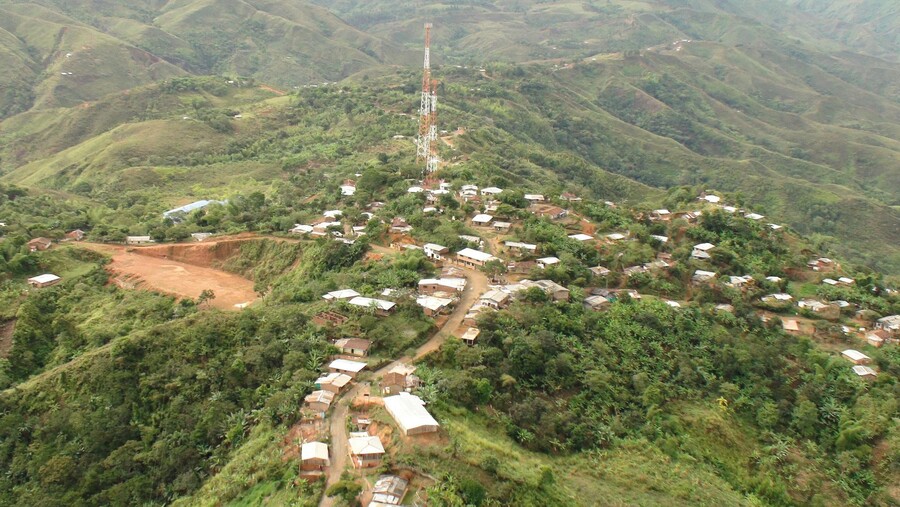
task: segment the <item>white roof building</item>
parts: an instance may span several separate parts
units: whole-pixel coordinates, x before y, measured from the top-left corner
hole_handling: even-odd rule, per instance
[[[753,220],[760,220],[765,217],[764,216],[756,213],[749,213],[744,215],[746,219],[747,218]]]
[[[351,432],[348,440],[348,444],[352,455],[361,455],[384,454],[385,450],[378,436],[372,436],[364,432]]]
[[[28,283],[35,285],[45,285],[54,283],[62,279],[54,274],[43,274],[27,279]]]
[[[533,252],[537,250],[537,245],[527,243],[512,241],[505,241],[505,246],[509,248],[515,248],[521,250],[525,250]]]
[[[465,248],[456,253],[457,255],[471,259],[481,262],[488,262],[497,258],[488,253],[473,249],[469,248]]]
[[[547,257],[541,258],[536,261],[541,268],[548,266],[554,265],[560,263],[560,259],[556,257],[550,256],[552,257]]]
[[[481,190],[482,195],[496,195],[502,193],[503,190],[497,187],[487,187]]]
[[[587,235],[588,234],[578,233],[580,234],[575,234],[567,236],[571,239],[573,239],[579,241],[585,241],[594,240],[593,236]]]
[[[854,373],[861,377],[873,377],[877,376],[877,372],[870,367],[861,365],[856,365],[852,367]]]
[[[616,241],[622,240],[626,238],[627,237],[623,234],[619,233],[611,233],[613,234],[608,234],[606,237],[611,240]]]
[[[339,218],[343,215],[342,211],[340,210],[328,210],[323,213],[323,216],[334,219]]]
[[[494,218],[490,215],[486,214],[477,214],[472,219],[472,223],[481,225],[488,224]]]
[[[539,194],[524,194],[524,199],[529,201],[536,202],[544,201],[545,200],[543,195]]]
[[[353,289],[342,289],[327,293],[321,297],[329,301],[334,300],[352,299],[361,295]]]
[[[352,185],[341,185],[340,188],[342,196],[351,196],[355,195],[356,187]]]
[[[431,278],[419,280],[418,284],[420,287],[424,285],[438,285],[452,288],[457,291],[460,292],[464,290],[467,284],[467,279],[463,278],[440,278],[436,279]]]
[[[341,371],[351,372],[355,374],[367,367],[367,363],[343,359],[336,359],[329,364],[329,368]]]
[[[710,243],[702,243],[694,246],[694,250],[707,251],[711,250],[712,249],[716,246]]]
[[[842,356],[843,356],[852,361],[858,363],[868,361],[872,358],[856,350],[852,349],[847,349],[842,352]]]
[[[667,243],[669,239],[667,236],[659,235],[650,235],[649,237],[658,241],[662,243]]]
[[[439,424],[433,417],[424,407],[424,402],[417,396],[404,392],[397,395],[384,398],[384,406],[394,419],[401,431],[406,435],[411,435],[434,432],[438,430]]]
[[[717,276],[715,272],[713,272],[702,270],[696,270],[693,275],[692,280],[699,282],[703,282],[708,281],[713,279]]]
[[[422,187],[418,186],[412,186],[408,188],[408,193],[421,193],[425,190]]]
[[[720,202],[721,198],[717,196],[713,195],[707,195],[700,197],[700,200],[704,200],[707,202],[715,204]]]
[[[779,301],[790,301],[794,298],[790,294],[782,293],[773,294],[763,297],[762,300],[764,301],[772,299]]]
[[[385,311],[391,311],[395,305],[393,302],[382,300],[359,296],[349,299],[349,304],[360,307],[369,308],[374,307],[378,310]]]
[[[829,285],[834,286],[838,285],[838,281],[830,278],[826,278],[822,280],[822,283],[825,284]]]
[[[328,448],[327,444],[320,442],[307,442],[302,444],[301,449],[301,460],[306,461],[316,459],[325,461],[327,466],[330,464]]]
[[[416,298],[416,303],[420,306],[432,312],[439,312],[452,304],[453,300],[448,298],[444,298],[426,295],[421,295]]]

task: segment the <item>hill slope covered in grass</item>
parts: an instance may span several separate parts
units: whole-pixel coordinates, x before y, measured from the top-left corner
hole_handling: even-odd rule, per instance
[[[289,88],[304,84],[338,80],[364,68],[391,63],[411,63],[412,53],[347,25],[328,11],[305,3],[231,0],[207,0],[172,2],[145,2],[41,1],[30,3],[2,0],[0,4],[0,59],[8,70],[0,78],[5,86],[0,101],[0,118],[32,108],[70,107],[119,91],[189,73],[214,73],[257,78],[275,86]]]

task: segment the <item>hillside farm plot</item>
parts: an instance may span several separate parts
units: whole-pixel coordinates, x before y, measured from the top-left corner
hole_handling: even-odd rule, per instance
[[[203,290],[209,289],[214,292],[215,298],[210,301],[211,306],[228,310],[236,310],[235,305],[254,302],[258,298],[253,289],[253,282],[235,274],[208,267],[140,254],[140,248],[128,249],[122,246],[104,245],[89,245],[88,247],[110,255],[112,261],[106,266],[113,274],[118,284],[127,288],[143,288],[173,295],[180,298],[197,298]]]

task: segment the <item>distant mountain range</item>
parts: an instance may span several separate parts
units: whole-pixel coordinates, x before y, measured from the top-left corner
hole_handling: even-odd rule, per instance
[[[702,185],[740,195],[746,205],[818,238],[858,261],[894,273],[900,272],[900,107],[900,5],[873,1],[674,1],[618,2],[456,1],[452,2],[362,1],[306,2],[218,0],[151,2],[42,0],[32,3],[0,2],[0,108],[0,169],[8,182],[62,190],[94,188],[93,200],[106,183],[155,165],[181,165],[186,157],[204,160],[279,131],[289,136],[291,123],[268,121],[263,130],[199,128],[181,119],[215,111],[227,127],[229,109],[289,111],[289,101],[268,102],[272,95],[341,80],[378,89],[403,90],[405,102],[373,98],[372,107],[393,102],[403,113],[414,113],[424,20],[435,22],[433,55],[441,88],[442,121],[448,129],[464,122],[472,135],[460,139],[466,160],[488,160],[535,182],[548,177],[590,188],[600,197],[614,187],[635,199],[675,185]],[[222,75],[221,82],[251,78],[266,88],[218,94],[202,88],[181,93],[157,84],[192,75]],[[331,129],[342,123],[349,133],[359,116],[338,107]],[[364,153],[388,149],[392,142],[367,135]],[[563,169],[553,162],[563,156],[591,170]],[[288,153],[268,154],[269,163],[282,164]],[[261,169],[257,166],[233,167],[233,175]],[[348,152],[347,161],[369,155]],[[134,178],[135,190],[148,180]]]

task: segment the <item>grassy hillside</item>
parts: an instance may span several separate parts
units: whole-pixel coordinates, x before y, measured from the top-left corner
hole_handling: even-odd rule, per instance
[[[95,100],[108,94],[187,73],[213,73],[252,77],[286,88],[303,84],[337,80],[365,68],[389,63],[412,63],[413,54],[349,26],[327,11],[311,5],[264,1],[206,0],[187,2],[150,2],[135,6],[128,2],[55,2],[50,0],[28,3],[3,0],[0,4],[0,58],[12,72],[4,73],[4,94],[0,98],[0,118],[35,107],[41,109],[63,106],[68,107]]]
[[[522,67],[492,65],[484,75],[467,69],[443,69],[442,125],[468,129],[442,147],[449,175],[491,170],[501,184],[573,185],[590,190],[596,198],[641,201],[655,194],[653,188],[700,184],[737,194],[744,204],[802,231],[834,238],[830,246],[873,266],[893,271],[900,263],[896,249],[898,182],[899,142],[894,119],[900,107],[819,69],[821,84],[807,84],[801,76],[813,67],[793,73],[761,51],[698,43],[681,51],[661,50],[630,56],[593,57],[556,67],[538,63]],[[292,97],[279,97],[248,84],[230,85],[213,78],[194,78],[107,97],[93,105],[50,114],[34,112],[8,119],[0,131],[7,141],[3,163],[6,181],[76,192],[107,204],[125,192],[143,195],[161,211],[185,198],[224,198],[242,191],[279,192],[299,174],[326,172],[351,176],[383,152],[402,175],[416,176],[409,139],[414,133],[415,119],[401,114],[414,111],[415,73],[390,71],[368,80],[356,75],[344,88],[307,89]],[[839,94],[858,96],[868,93],[872,103],[854,99],[837,110],[831,104]],[[823,96],[812,86],[829,86],[833,95]]]

